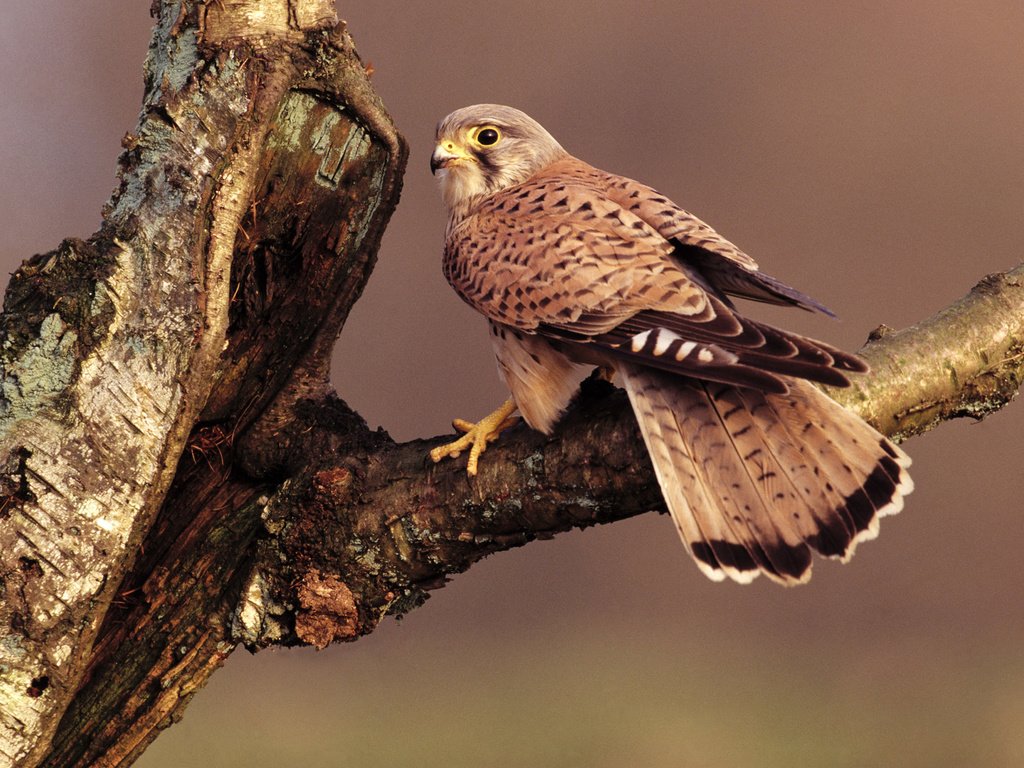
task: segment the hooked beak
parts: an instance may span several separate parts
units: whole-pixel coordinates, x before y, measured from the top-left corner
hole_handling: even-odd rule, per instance
[[[461,161],[469,160],[469,156],[452,141],[448,140],[437,144],[432,154],[430,162],[431,173],[434,174],[440,169],[446,168]]]

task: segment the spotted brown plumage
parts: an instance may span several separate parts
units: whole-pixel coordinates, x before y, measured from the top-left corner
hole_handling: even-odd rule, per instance
[[[461,298],[487,318],[501,376],[511,391],[511,400],[476,426],[459,421],[465,437],[431,453],[436,461],[471,447],[469,471],[475,473],[478,456],[516,408],[531,427],[550,433],[586,374],[596,365],[610,369],[628,393],[669,510],[685,545],[708,577],[746,582],[763,573],[784,584],[803,582],[810,576],[812,551],[846,560],[859,541],[876,536],[879,517],[899,511],[912,486],[907,455],[854,414],[839,406],[809,382],[848,386],[848,375],[867,370],[860,358],[826,344],[742,316],[730,296],[830,313],[822,304],[760,271],[755,261],[707,225],[647,185],[594,168],[567,153],[544,128],[520,111],[498,105],[478,105],[453,112],[439,126],[432,162],[449,215],[443,261],[444,274]]]

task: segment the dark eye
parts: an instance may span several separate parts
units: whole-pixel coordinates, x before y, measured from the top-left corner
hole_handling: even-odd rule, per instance
[[[477,143],[483,146],[491,146],[497,143],[500,138],[500,133],[495,127],[487,127],[480,129],[476,136]]]

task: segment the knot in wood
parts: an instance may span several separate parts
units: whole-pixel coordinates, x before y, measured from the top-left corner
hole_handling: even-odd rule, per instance
[[[350,640],[361,634],[358,611],[354,594],[336,574],[325,574],[313,568],[303,576],[297,591],[300,608],[296,613],[295,632],[299,639],[321,650],[335,640]]]
[[[318,471],[313,477],[313,486],[318,495],[329,497],[332,501],[337,502],[343,501],[348,497],[352,483],[352,472],[342,467],[334,467]]]
[[[877,341],[893,333],[895,329],[885,324],[881,324],[869,333],[868,338],[869,342]]]

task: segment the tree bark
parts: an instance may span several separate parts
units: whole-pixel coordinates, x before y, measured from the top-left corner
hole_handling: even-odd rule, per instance
[[[279,392],[307,381],[324,385],[330,346],[371,269],[377,242],[398,195],[405,150],[372,90],[329,1],[185,2],[162,0],[152,6],[157,22],[145,67],[146,88],[140,124],[124,141],[119,188],[105,209],[103,227],[89,242],[68,241],[55,251],[29,260],[12,278],[0,324],[4,336],[0,455],[4,463],[0,571],[4,635],[0,647],[0,762],[38,765],[64,711],[85,677],[98,631],[162,506],[169,518],[182,511],[170,490],[187,443],[189,456],[231,441],[259,417],[272,424]],[[252,478],[225,491],[232,498],[257,491],[261,480]],[[212,470],[203,488],[220,487]]]
[[[467,478],[462,460],[430,465],[425,455],[441,438],[399,444],[371,429],[328,388],[330,350],[372,269],[381,234],[398,199],[406,151],[329,2],[322,0],[157,0],[141,123],[124,141],[119,188],[106,208],[104,226],[87,242],[71,241],[22,265],[8,289],[3,316],[0,473],[0,765],[121,766],[131,763],[241,641],[251,648],[351,640],[372,631],[384,615],[410,611],[454,574],[489,554],[562,532],[662,508],[661,496],[623,393],[593,380],[550,438],[518,426],[487,451],[476,479]],[[956,416],[982,417],[1013,399],[1024,371],[1024,267],[985,279],[959,303],[903,332],[877,332],[863,351],[874,372],[832,394],[888,434],[904,439]]]

